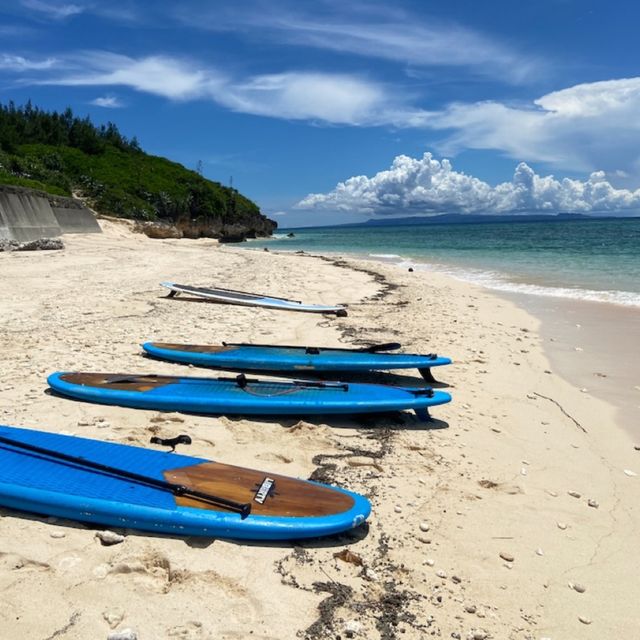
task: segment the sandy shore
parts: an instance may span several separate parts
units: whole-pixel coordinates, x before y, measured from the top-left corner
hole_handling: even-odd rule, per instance
[[[545,355],[538,321],[524,310],[479,288],[436,274],[405,273],[389,265],[239,250],[204,241],[150,240],[106,221],[104,235],[65,237],[66,251],[0,254],[3,302],[0,308],[0,422],[147,446],[151,434],[189,433],[194,441],[188,453],[285,474],[324,479],[368,495],[374,505],[369,528],[354,535],[300,544],[265,545],[149,536],[128,531],[123,544],[101,547],[93,529],[78,524],[1,511],[0,588],[4,607],[0,608],[1,636],[50,639],[106,638],[111,631],[132,628],[141,640],[232,638],[406,638],[593,639],[633,637],[638,633],[640,480],[624,470],[640,472],[640,457],[629,434],[617,425],[615,407],[563,380]],[[184,373],[184,367],[142,359],[138,345],[148,339],[213,343],[225,340],[337,345],[365,341],[401,341],[407,349],[451,355],[457,364],[437,373],[448,384],[455,401],[432,412],[437,421],[425,426],[411,416],[380,420],[278,421],[180,416],[79,403],[45,395],[45,375],[56,369]],[[200,284],[214,283],[326,303],[349,302],[350,317],[338,318],[166,300],[157,283],[169,279]],[[360,557],[364,566],[347,563],[333,556],[347,547]]]

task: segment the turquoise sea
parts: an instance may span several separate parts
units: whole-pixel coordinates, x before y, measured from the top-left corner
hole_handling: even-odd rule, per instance
[[[274,250],[292,251],[301,250],[326,254],[345,254],[397,263],[406,268],[438,270],[498,290],[608,302],[640,307],[640,218],[622,219],[566,220],[543,222],[509,222],[399,226],[324,227],[292,230],[296,237],[285,237],[289,230],[282,229],[271,239],[250,241],[245,247],[255,249],[268,247]]]

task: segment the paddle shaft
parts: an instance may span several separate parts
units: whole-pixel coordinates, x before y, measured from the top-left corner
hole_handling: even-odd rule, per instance
[[[356,348],[320,347],[307,347],[299,345],[284,345],[264,344],[242,343],[232,343],[222,342],[223,346],[244,347],[259,347],[281,348],[304,349],[308,350],[313,349],[314,351],[307,351],[312,355],[316,355],[323,351],[335,351],[353,353],[368,353],[373,354],[384,351],[398,350],[401,346],[399,343],[386,343],[368,346],[370,347]],[[314,352],[317,349],[317,353]]]
[[[192,489],[186,486],[142,475],[137,473],[107,465],[80,457],[74,456],[5,437],[0,435],[0,443],[59,460],[72,463],[89,469],[106,473],[160,489],[171,493],[177,496],[182,496],[194,498],[217,505],[225,507],[231,510],[238,511],[244,520],[251,512],[251,503],[241,503],[217,496]]]

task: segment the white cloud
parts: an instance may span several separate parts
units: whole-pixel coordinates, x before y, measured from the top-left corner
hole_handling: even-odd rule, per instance
[[[618,172],[640,175],[640,77],[577,85],[542,96],[528,105],[509,105],[493,101],[466,104],[456,103],[439,112],[423,113],[415,124],[427,128],[453,131],[438,148],[440,152],[450,155],[464,149],[492,149],[499,150],[514,158],[525,158],[529,161],[540,161],[561,169],[588,171],[603,169],[614,176]]]
[[[3,70],[15,72],[20,72],[51,69],[55,65],[56,61],[54,58],[48,58],[44,60],[30,60],[21,56],[8,54],[4,54],[0,53],[0,70]]]
[[[177,5],[175,10],[179,18],[191,27],[214,30],[227,30],[239,34],[246,32],[250,37],[265,39],[297,46],[315,48],[372,58],[389,60],[416,67],[446,66],[464,68],[477,75],[494,77],[506,82],[520,83],[535,74],[538,80],[544,66],[538,57],[524,55],[510,47],[471,29],[452,22],[445,22],[432,18],[426,19],[395,8],[380,5],[351,3],[335,3],[331,6],[316,4],[313,13],[306,13],[298,2],[294,9],[274,0],[270,0],[268,6],[256,1],[241,12],[216,6],[214,11],[208,11],[204,5],[195,13]]]
[[[61,20],[81,13],[86,9],[82,6],[74,4],[62,4],[47,2],[42,1],[44,0],[20,0],[21,4],[26,8],[30,10],[42,13],[56,20]]]
[[[106,108],[120,108],[124,106],[123,104],[116,96],[107,96],[98,97],[91,101],[90,104],[101,107]]]
[[[406,117],[401,107],[395,104],[387,87],[355,75],[305,72],[292,72],[251,76],[247,78],[230,78],[215,69],[205,67],[191,61],[162,56],[150,56],[137,59],[105,52],[85,52],[82,56],[68,57],[67,63],[71,68],[61,73],[33,81],[37,84],[73,86],[126,86],[135,90],[162,96],[174,100],[209,99],[236,112],[279,118],[316,121],[334,124],[363,125],[374,125],[387,123],[397,118],[402,122]]]
[[[479,179],[454,170],[449,160],[437,160],[428,152],[418,159],[402,155],[395,158],[390,168],[371,176],[356,176],[338,184],[331,192],[323,194],[310,194],[296,205],[300,209],[314,209],[362,213],[373,215],[406,215],[450,212],[454,213],[583,212],[594,212],[640,210],[640,190],[615,189],[606,179],[603,172],[593,172],[585,182],[568,178],[557,179],[552,176],[539,177],[525,162],[518,165],[511,182],[505,182],[493,187]]]
[[[0,69],[35,72],[24,83],[75,86],[122,86],[174,100],[207,99],[236,112],[278,118],[355,126],[386,126],[441,131],[446,135],[434,147],[440,154],[450,156],[466,149],[496,150],[517,160],[523,159],[574,172],[604,171],[616,184],[629,186],[640,178],[640,77],[581,84],[544,95],[524,105],[491,101],[471,103],[453,103],[440,110],[424,110],[411,105],[413,97],[399,86],[387,85],[357,74],[296,71],[234,78],[219,69],[190,60],[158,55],[136,58],[105,52],[82,52],[55,60],[33,61],[16,55],[0,54]]]
[[[69,72],[63,75],[38,81],[38,83],[71,86],[126,86],[136,90],[153,94],[176,100],[202,97],[213,92],[222,81],[221,76],[210,70],[198,68],[190,62],[164,56],[150,56],[137,59],[121,55],[104,52],[88,52],[74,60],[79,70]]]
[[[239,112],[290,119],[305,119],[322,121],[330,123],[355,125],[373,122],[382,117],[388,106],[388,100],[382,87],[364,79],[344,74],[300,73],[291,73],[255,76],[246,81],[227,85],[224,90],[212,96],[219,102]]]

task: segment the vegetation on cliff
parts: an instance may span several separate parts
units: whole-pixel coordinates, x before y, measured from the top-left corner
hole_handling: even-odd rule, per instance
[[[22,107],[0,104],[0,183],[29,187],[60,195],[69,195],[76,192],[89,199],[95,209],[104,214],[149,221],[157,220],[172,223],[189,236],[235,237],[269,235],[277,225],[261,214],[257,205],[234,189],[206,179],[196,172],[163,158],[146,154],[140,147],[135,137],[130,140],[121,134],[113,123],[97,127],[87,118],[77,118],[69,108],[62,113],[43,111],[29,103]]]

